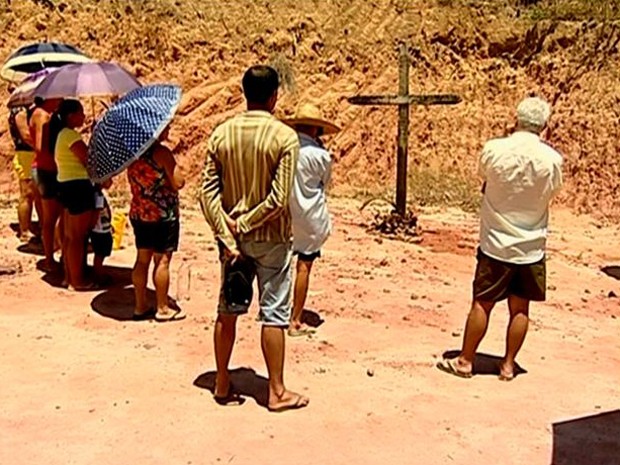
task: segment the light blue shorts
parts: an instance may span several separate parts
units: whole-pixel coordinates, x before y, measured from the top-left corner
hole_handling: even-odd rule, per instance
[[[282,243],[247,241],[240,244],[240,250],[243,255],[252,260],[255,266],[258,285],[260,316],[262,325],[288,327],[291,313],[291,299],[292,277],[291,269],[292,255],[292,243]],[[224,279],[224,268],[222,264],[222,284],[219,297],[218,312],[222,314],[238,315],[247,313],[249,306],[236,305],[228,305],[225,300],[223,287]]]

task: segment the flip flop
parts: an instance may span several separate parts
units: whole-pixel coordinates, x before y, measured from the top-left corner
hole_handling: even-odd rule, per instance
[[[298,393],[294,403],[281,406],[275,408],[267,407],[268,411],[274,413],[279,413],[290,410],[295,410],[307,407],[309,402],[304,402],[304,397]]]
[[[514,380],[515,376],[516,376],[514,372],[514,371],[508,375],[504,374],[502,370],[503,364],[503,362],[498,365],[499,372],[498,379],[501,381],[508,382]]]
[[[462,378],[467,378],[467,379],[472,377],[472,373],[468,373],[460,371],[455,365],[455,359],[444,359],[441,361],[437,362],[436,367],[440,370],[446,373]]]
[[[68,288],[70,291],[79,292],[84,292],[100,290],[99,284],[92,282],[84,286],[80,287],[76,287],[69,285]]]
[[[187,315],[181,310],[175,310],[163,316],[157,313],[155,313],[154,317],[155,321],[159,322],[163,322],[178,321],[185,319]]]
[[[144,312],[139,314],[135,313],[132,316],[132,320],[135,321],[141,321],[150,320],[154,318],[156,314],[156,308],[152,307],[150,308]]]
[[[246,399],[242,397],[239,393],[236,392],[234,387],[231,382],[228,392],[225,396],[219,396],[213,395],[214,401],[219,405],[224,406],[228,406],[232,404],[239,406],[245,403]]]
[[[316,330],[311,328],[305,328],[297,329],[289,328],[287,332],[290,337],[300,337],[305,336],[312,335],[316,333]]]

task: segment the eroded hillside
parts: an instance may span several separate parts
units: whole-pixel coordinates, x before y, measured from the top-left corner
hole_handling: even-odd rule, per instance
[[[397,89],[397,47],[400,40],[408,40],[412,64],[410,91],[459,93],[464,102],[454,107],[415,108],[412,112],[409,165],[422,177],[446,171],[474,189],[476,155],[485,139],[505,133],[510,127],[515,104],[528,93],[541,94],[556,104],[548,139],[566,156],[566,187],[561,201],[578,209],[618,217],[620,204],[616,193],[620,172],[616,151],[620,89],[617,80],[619,30],[611,20],[618,14],[616,2],[353,0],[287,0],[133,1],[107,0],[69,1],[13,0],[0,6],[0,20],[4,31],[0,51],[3,57],[22,43],[47,39],[70,42],[97,59],[120,61],[146,82],[171,81],[181,84],[186,95],[173,136],[193,175],[199,173],[207,137],[216,124],[244,107],[239,83],[244,67],[257,62],[275,63],[286,81],[279,112],[289,114],[300,100],[312,99],[345,130],[330,141],[336,159],[335,188],[381,191],[392,187],[395,162],[396,110],[349,105],[345,98],[358,93],[395,93]],[[2,109],[0,125],[3,179],[9,179],[11,146]]]

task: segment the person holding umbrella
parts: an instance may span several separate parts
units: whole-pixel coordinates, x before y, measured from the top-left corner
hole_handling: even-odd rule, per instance
[[[63,208],[58,201],[57,169],[53,152],[49,152],[48,125],[51,113],[57,110],[63,98],[88,98],[107,97],[121,95],[140,86],[136,78],[119,65],[105,62],[93,62],[87,59],[82,62],[66,64],[46,75],[37,87],[35,93],[38,104],[31,120],[31,130],[35,144],[35,163],[37,183],[43,199],[43,239],[46,258],[46,270],[51,270],[57,267],[53,257],[54,249],[54,227]]]
[[[49,150],[54,153],[55,162],[57,167],[57,175],[59,199],[64,209],[63,217],[64,221],[63,254],[65,266],[65,279],[70,289],[79,291],[92,289],[95,285],[86,281],[85,272],[85,245],[94,220],[95,198],[95,191],[86,168],[88,149],[80,135],[76,130],[84,124],[85,118],[84,110],[79,100],[67,99],[62,102],[57,111],[53,114],[49,124]]]
[[[95,183],[101,183],[128,168],[128,177],[132,193],[130,217],[136,240],[137,254],[132,276],[136,299],[133,320],[144,320],[153,318],[157,321],[171,321],[185,318],[185,314],[179,309],[170,308],[168,298],[170,261],[178,246],[180,229],[178,192],[184,185],[183,174],[172,153],[164,144],[168,136],[170,124],[181,100],[181,89],[174,85],[150,85],[133,90],[117,101],[96,124],[90,144],[88,161],[91,178]],[[148,271],[152,261],[154,265],[153,277],[156,293],[156,308],[149,307],[146,294]]]
[[[182,311],[173,309],[168,305],[169,269],[173,251],[177,251],[180,231],[178,190],[184,187],[184,177],[171,151],[163,143],[168,139],[169,127],[168,126],[145,154],[128,168],[128,177],[132,194],[130,213],[130,220],[134,231],[137,251],[137,256],[132,275],[135,290],[136,304],[134,318],[138,320],[153,317],[158,321],[168,321],[184,319],[185,315]],[[146,300],[147,275],[151,261],[154,263],[153,280],[155,287],[157,305],[156,309],[149,309]]]

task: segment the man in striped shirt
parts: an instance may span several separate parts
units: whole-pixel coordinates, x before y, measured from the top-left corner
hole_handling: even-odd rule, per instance
[[[283,369],[285,350],[284,330],[288,327],[291,309],[291,220],[288,205],[299,149],[299,142],[296,132],[271,115],[276,105],[279,79],[275,70],[266,66],[253,66],[246,71],[242,82],[248,110],[228,120],[215,129],[208,142],[206,165],[203,174],[201,204],[206,219],[212,228],[220,248],[222,265],[222,283],[214,339],[217,372],[214,396],[218,404],[240,400],[230,383],[228,367],[235,339],[237,316],[247,312],[249,302],[231,301],[231,296],[225,291],[227,269],[241,262],[248,262],[244,269],[253,270],[247,277],[251,284],[254,272],[258,279],[260,316],[262,323],[261,345],[269,374],[269,410],[276,411],[305,407],[309,401],[306,397],[286,389],[283,380]]]

